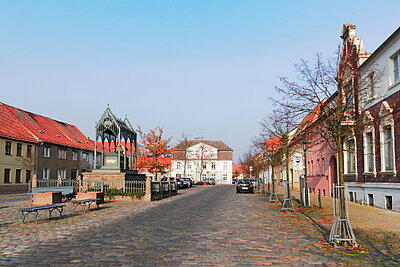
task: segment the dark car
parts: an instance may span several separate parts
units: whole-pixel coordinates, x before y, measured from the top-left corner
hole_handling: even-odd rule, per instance
[[[187,187],[185,181],[183,179],[179,178],[177,178],[177,188],[180,189]]]
[[[236,185],[236,193],[246,192],[253,193],[254,193],[254,185],[250,182],[252,181],[246,180],[239,180]]]
[[[193,183],[193,181],[189,178],[181,178],[181,181],[182,179],[187,186],[188,187],[192,187]]]

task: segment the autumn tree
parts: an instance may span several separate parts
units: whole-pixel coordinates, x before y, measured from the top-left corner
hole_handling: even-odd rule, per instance
[[[141,158],[139,165],[140,168],[146,168],[150,173],[155,174],[155,180],[157,180],[157,175],[167,173],[167,168],[171,167],[171,162],[165,160],[164,158],[172,154],[174,149],[170,147],[170,142],[172,138],[164,139],[163,135],[164,131],[163,128],[157,127],[145,134],[139,126],[138,132],[140,136],[141,140],[139,147],[139,154]]]

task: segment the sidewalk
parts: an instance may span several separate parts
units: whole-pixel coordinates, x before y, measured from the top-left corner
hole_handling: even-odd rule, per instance
[[[400,261],[400,213],[351,202],[348,202],[349,216],[350,222],[355,233],[357,242],[364,246],[367,245],[380,251],[384,254]],[[321,200],[322,208],[319,208],[318,195],[310,194],[310,206],[312,207],[302,210],[314,220],[324,227],[324,229],[329,231],[333,221],[333,198],[321,196]],[[284,188],[281,186],[276,186],[276,192],[278,195],[280,200],[282,200],[284,195]],[[293,197],[300,199],[299,191],[292,190],[291,192]],[[299,206],[295,203],[296,207]]]

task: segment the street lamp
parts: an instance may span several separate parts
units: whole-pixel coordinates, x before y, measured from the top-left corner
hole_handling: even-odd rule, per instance
[[[250,178],[252,177],[253,166],[249,166]]]

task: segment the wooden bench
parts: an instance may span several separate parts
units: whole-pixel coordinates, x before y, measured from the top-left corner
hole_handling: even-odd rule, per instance
[[[74,213],[75,213],[78,206],[83,206],[83,211],[86,212],[86,208],[87,206],[89,211],[90,209],[90,205],[94,203],[96,206],[97,209],[102,202],[99,201],[102,199],[96,198],[91,198],[89,199],[84,199],[72,201],[72,202],[74,206]]]
[[[74,188],[73,186],[58,186],[56,187],[35,187],[31,188],[31,194],[35,193],[52,192],[61,192],[63,197],[71,198],[74,194],[75,193]]]
[[[49,218],[51,218],[51,215],[54,210],[57,210],[59,213],[61,218],[65,204],[53,204],[55,205],[50,205],[38,206],[26,208],[21,209],[22,217],[22,223],[25,223],[26,216],[31,213],[36,213],[35,218],[36,223],[38,223],[38,211],[43,210],[48,210],[49,212]]]

